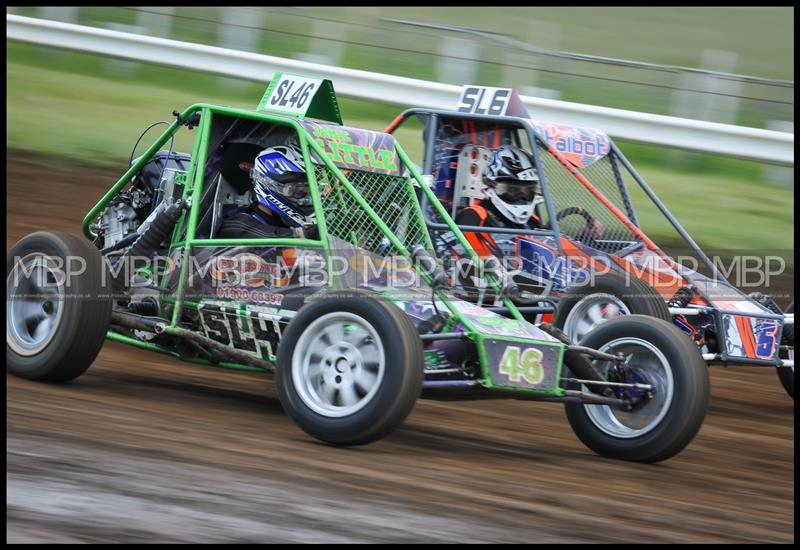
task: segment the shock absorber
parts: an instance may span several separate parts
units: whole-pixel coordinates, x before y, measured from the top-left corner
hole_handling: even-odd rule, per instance
[[[771,297],[762,293],[755,292],[748,295],[748,297],[752,299],[772,312],[778,315],[783,316],[783,312]]]
[[[178,200],[174,202],[162,202],[145,221],[140,229],[141,233],[126,252],[116,261],[112,274],[115,289],[120,290],[127,288],[133,271],[126,263],[133,259],[143,257],[149,258],[162,242],[167,239],[174,228],[184,206],[184,200]]]
[[[693,289],[689,286],[684,286],[680,288],[670,300],[668,300],[667,305],[670,308],[681,308],[686,307],[690,301],[693,295]]]

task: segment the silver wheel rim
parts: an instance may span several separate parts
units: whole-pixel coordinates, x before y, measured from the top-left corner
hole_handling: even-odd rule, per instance
[[[292,355],[292,380],[296,391],[303,403],[315,412],[328,418],[338,418],[354,414],[365,407],[375,397],[385,373],[385,357],[382,342],[375,329],[364,319],[354,314],[345,312],[335,312],[324,315],[310,324],[299,338]]]
[[[52,340],[60,325],[63,316],[65,293],[65,273],[58,267],[54,259],[41,253],[33,253],[27,255],[17,262],[7,278],[7,345],[17,354],[23,356],[32,356],[41,352]]]
[[[616,438],[628,439],[642,436],[656,428],[663,419],[671,405],[674,392],[674,380],[668,361],[662,352],[651,343],[638,338],[619,338],[602,346],[601,351],[612,353],[622,353],[626,360],[625,364],[655,388],[655,393],[652,399],[635,410],[628,412],[612,408],[606,405],[584,405],[589,418],[595,426],[605,433]],[[594,365],[605,376],[611,366],[610,362],[598,362]],[[584,387],[584,392],[589,390]]]
[[[577,343],[589,332],[601,323],[620,316],[630,314],[628,307],[616,296],[604,293],[596,293],[583,298],[575,304],[568,314],[564,324],[564,331],[569,337],[572,343]]]

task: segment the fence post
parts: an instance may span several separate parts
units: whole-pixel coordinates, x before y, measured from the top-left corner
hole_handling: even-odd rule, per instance
[[[439,57],[436,62],[437,66],[436,77],[439,82],[461,85],[468,83],[474,83],[477,75],[477,62],[472,60],[479,59],[479,44],[473,40],[448,36],[442,38],[439,47]],[[467,59],[452,59],[452,55]]]
[[[765,166],[762,174],[766,182],[783,187],[794,187],[794,168],[787,166],[779,166],[770,164]],[[772,120],[768,122],[767,129],[783,132],[794,133],[794,123],[789,121]]]
[[[236,50],[260,53],[259,48],[259,39],[261,35],[261,30],[257,28],[261,26],[264,20],[264,13],[263,8],[241,7],[221,8],[222,20],[217,24],[218,42],[220,47]],[[221,78],[217,81],[222,87],[234,90],[242,90],[248,87],[249,83],[238,79],[228,78]]]

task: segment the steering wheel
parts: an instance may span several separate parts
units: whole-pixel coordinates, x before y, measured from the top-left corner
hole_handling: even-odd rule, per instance
[[[586,244],[592,245],[596,238],[600,236],[602,232],[602,224],[585,209],[581,207],[574,206],[565,208],[558,212],[555,219],[559,221],[571,215],[578,215],[585,219],[584,226],[576,233],[575,238],[579,240],[587,240]]]

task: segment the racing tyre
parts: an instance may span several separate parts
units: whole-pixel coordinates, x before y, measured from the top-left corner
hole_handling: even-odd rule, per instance
[[[789,396],[794,400],[794,367],[777,367],[777,372],[780,380],[784,388]],[[780,350],[780,357],[784,359],[794,360],[794,324],[790,325],[784,325],[783,332],[782,344],[790,346],[791,350]],[[794,313],[794,303],[792,302],[787,309],[786,313]]]
[[[322,441],[339,445],[355,445],[368,443],[386,436],[402,423],[411,411],[421,392],[424,373],[423,350],[422,343],[411,320],[402,310],[372,293],[357,291],[340,291],[331,293],[302,307],[288,325],[278,350],[276,377],[279,398],[285,411],[308,434]]]
[[[20,240],[7,256],[7,363],[9,372],[23,378],[53,382],[65,382],[75,379],[87,370],[98,354],[104,342],[111,315],[112,301],[108,285],[103,284],[107,273],[101,253],[88,241],[80,237],[60,232],[35,232]]]
[[[593,283],[572,288],[559,300],[552,324],[565,332],[573,343],[580,341],[588,332],[598,325],[608,320],[622,315],[641,314],[671,322],[672,318],[665,301],[652,287],[643,281],[632,276],[628,277],[613,272],[594,275]]]
[[[606,457],[643,462],[657,462],[671,457],[687,446],[697,433],[705,417],[709,399],[709,382],[707,366],[695,344],[670,322],[640,315],[631,315],[608,321],[589,332],[579,344],[614,354],[621,353],[627,359],[620,369],[614,369],[611,361],[594,360],[594,367],[611,382],[649,384],[655,388],[649,398],[646,390],[630,388],[613,388],[616,397],[639,400],[630,411],[603,405],[566,402],[566,414],[573,431],[584,444],[598,454]],[[570,389],[580,389],[573,384]]]

